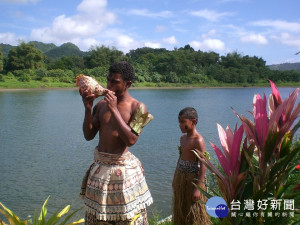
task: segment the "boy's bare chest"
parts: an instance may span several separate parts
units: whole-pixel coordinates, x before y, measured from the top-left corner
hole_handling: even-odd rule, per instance
[[[186,151],[190,152],[190,151],[195,149],[196,147],[195,142],[193,138],[191,138],[185,137],[181,139],[180,143],[182,151],[186,152]]]

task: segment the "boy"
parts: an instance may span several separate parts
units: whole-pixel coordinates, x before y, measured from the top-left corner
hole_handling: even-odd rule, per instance
[[[99,131],[99,142],[94,151],[94,161],[86,173],[82,183],[82,189],[81,194],[84,195],[84,202],[86,211],[85,224],[109,225],[113,224],[118,225],[132,224],[148,224],[146,206],[150,205],[153,201],[145,180],[143,167],[140,162],[134,155],[129,152],[129,147],[133,145],[137,142],[142,127],[153,118],[151,114],[146,113],[146,108],[144,104],[131,97],[128,90],[134,79],[134,71],[130,63],[123,61],[114,64],[110,66],[107,78],[107,91],[104,98],[97,103],[92,110],[94,98],[96,97],[84,90],[80,90],[85,109],[85,115],[83,125],[83,132],[86,140],[92,140]]]
[[[200,204],[199,200],[205,203],[206,199],[201,193],[193,184],[193,182],[205,190],[205,174],[206,168],[202,163],[198,161],[192,150],[197,149],[205,153],[205,143],[203,137],[197,132],[196,127],[198,120],[197,112],[193,107],[188,107],[181,110],[178,117],[181,132],[186,134],[181,136],[180,141],[180,155],[175,172],[173,180],[173,214],[172,219],[174,225],[190,225],[194,224],[199,225],[211,224],[204,204]]]

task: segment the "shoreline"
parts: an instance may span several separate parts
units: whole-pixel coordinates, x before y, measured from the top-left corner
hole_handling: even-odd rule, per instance
[[[128,90],[155,90],[174,89],[172,90],[181,89],[224,89],[243,88],[260,88],[258,87],[264,88],[260,86],[242,87],[224,87],[220,86],[218,87],[132,87]],[[13,92],[32,91],[42,91],[61,90],[78,90],[78,87],[66,87],[68,88],[62,87],[51,87],[49,88],[0,88],[0,93],[7,92]]]
[[[177,86],[171,87],[144,87],[130,87],[129,91],[130,90],[154,90],[173,89],[224,89],[243,88],[266,88],[270,86],[268,85],[264,86],[216,86],[191,86],[175,87]],[[41,91],[60,90],[78,90],[78,87],[40,87],[36,88],[0,88],[0,93],[3,92],[12,92],[31,91]],[[293,85],[287,86],[283,86],[277,85],[278,88],[297,88],[300,86]]]

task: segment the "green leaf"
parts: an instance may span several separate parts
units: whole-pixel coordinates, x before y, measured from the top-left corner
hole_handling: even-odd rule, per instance
[[[46,224],[47,225],[52,225],[56,223],[59,219],[58,214],[58,209],[48,220]]]
[[[270,131],[269,131],[265,144],[263,151],[264,159],[264,163],[266,166],[269,161],[274,152],[276,147],[277,147],[278,143],[278,136],[279,136],[277,131],[275,128]],[[277,129],[277,125],[274,122],[274,126],[275,126],[275,124]]]
[[[47,209],[46,205],[50,197],[50,194],[47,199],[45,201],[42,207],[38,221],[38,224],[43,225],[45,224],[45,218],[47,214]]]
[[[289,154],[284,157],[279,159],[274,165],[271,170],[270,177],[270,179],[272,179],[276,176],[279,171],[282,173],[286,171],[286,169],[287,165],[293,161],[298,161],[300,157],[300,153],[299,156],[295,158],[295,157],[300,151],[300,146],[296,146]]]
[[[33,225],[36,225],[37,223],[37,214],[36,209],[34,212]]]
[[[287,132],[284,137],[282,144],[281,142],[280,153],[280,158],[281,158],[289,154],[292,148],[291,132]]]
[[[64,221],[58,225],[65,225],[69,220],[72,216],[80,210],[82,209],[82,207],[76,210],[66,217]],[[70,224],[72,224],[71,222]]]
[[[77,221],[67,224],[68,225],[73,225],[83,223],[86,221],[82,218]]]

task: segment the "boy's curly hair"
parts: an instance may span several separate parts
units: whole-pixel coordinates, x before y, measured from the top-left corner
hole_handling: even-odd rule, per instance
[[[195,108],[191,107],[187,107],[185,108],[180,111],[178,116],[183,116],[188,119],[192,120],[195,119],[196,121],[196,125],[198,121],[198,114]]]
[[[109,73],[111,74],[120,73],[125,81],[134,81],[135,75],[135,74],[134,70],[132,66],[129,62],[125,61],[122,61],[114,63],[109,67]]]

